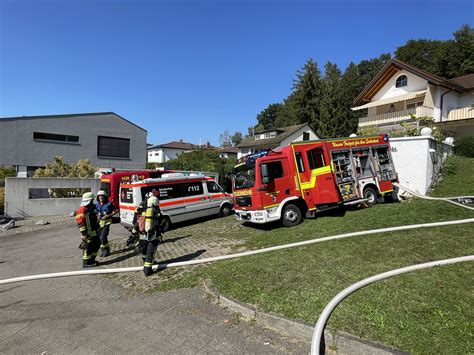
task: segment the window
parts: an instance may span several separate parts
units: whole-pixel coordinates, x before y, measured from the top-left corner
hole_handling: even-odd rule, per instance
[[[303,141],[308,141],[310,139],[310,135],[309,132],[303,132]]]
[[[154,154],[155,156],[159,156],[159,152],[155,152]]]
[[[111,137],[98,136],[98,156],[118,158],[130,158],[130,139]]]
[[[213,181],[208,181],[207,183],[206,181],[208,192],[211,193],[216,193],[223,192],[222,188],[215,182]]]
[[[183,184],[183,188],[184,196],[188,196],[201,195],[203,194],[203,185],[201,181],[197,181],[199,182],[192,182]]]
[[[405,75],[400,75],[396,80],[396,88],[407,86],[407,76]]]
[[[168,184],[166,185],[146,186],[141,188],[142,199],[144,200],[145,196],[148,192],[152,192],[160,201],[169,199],[178,198],[183,196],[180,184]]]
[[[276,161],[278,162],[273,162],[265,163],[266,166],[267,164],[268,172],[268,178],[269,176],[271,181],[275,179],[283,177],[283,169],[281,161]]]
[[[79,141],[79,136],[66,135],[49,133],[39,132],[33,132],[33,139],[36,140],[44,140],[56,142],[78,143]]]
[[[423,104],[423,102],[418,102],[414,103],[411,103],[406,105],[406,108],[409,109],[414,108],[418,106],[422,106]]]
[[[317,169],[325,166],[324,156],[323,151],[321,148],[317,148],[310,150],[307,152],[307,156],[309,164],[310,170]]]
[[[298,171],[301,173],[305,171],[303,159],[301,152],[296,152],[295,155]]]

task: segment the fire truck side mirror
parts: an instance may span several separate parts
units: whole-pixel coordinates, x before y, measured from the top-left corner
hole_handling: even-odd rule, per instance
[[[261,171],[262,183],[267,184],[273,181],[273,180],[269,174],[268,169],[268,165],[266,164],[261,164]]]

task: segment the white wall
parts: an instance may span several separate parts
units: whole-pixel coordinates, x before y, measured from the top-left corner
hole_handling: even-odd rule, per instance
[[[390,142],[392,149],[392,156],[396,170],[398,174],[400,184],[420,194],[425,195],[428,190],[437,176],[445,159],[452,153],[452,147],[442,143],[440,143],[429,137],[413,137],[391,138]],[[431,148],[436,152],[429,152]]]
[[[157,163],[163,163],[176,158],[180,155],[186,152],[190,152],[187,150],[178,149],[170,148],[159,148],[161,149],[152,150],[148,150],[148,162]],[[155,152],[158,152],[158,156],[155,156]]]
[[[309,133],[309,140],[316,140],[320,139],[315,132],[311,129],[307,127],[302,127],[302,128],[293,134],[288,137],[280,143],[279,147],[283,147],[288,145],[293,142],[302,141],[303,141],[303,133]]]
[[[472,106],[474,103],[474,90],[471,91],[463,94],[459,96],[458,101],[458,108],[467,107],[472,107]]]
[[[406,94],[411,92],[423,90],[427,89],[428,85],[427,81],[411,73],[407,72],[403,70],[399,70],[378,92],[373,98],[372,101],[394,97]],[[396,79],[402,75],[407,75],[407,86],[396,88]]]
[[[163,151],[162,149],[156,149],[152,150],[148,150],[148,162],[155,163],[163,163],[164,156]],[[158,155],[155,154],[158,153]]]

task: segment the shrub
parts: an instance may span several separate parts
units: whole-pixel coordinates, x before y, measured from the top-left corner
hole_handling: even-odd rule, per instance
[[[454,145],[455,150],[455,154],[468,157],[474,157],[474,136],[464,136],[466,137],[461,137],[455,140]]]

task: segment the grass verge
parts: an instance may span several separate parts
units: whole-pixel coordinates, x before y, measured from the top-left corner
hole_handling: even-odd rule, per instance
[[[323,308],[337,293],[351,284],[369,276],[400,267],[435,260],[474,254],[473,224],[372,235],[334,241],[207,265],[172,281],[158,284],[157,291],[180,287],[192,287],[203,277],[209,277],[222,293],[257,306],[261,309],[278,313],[291,318],[315,322]],[[459,265],[445,266],[404,275],[369,286],[352,295],[341,304],[330,318],[329,327],[344,331],[413,353],[473,353],[472,325],[474,296],[472,281],[474,265],[467,263]],[[474,213],[446,203],[415,199],[406,203],[385,204],[362,210],[343,210],[311,220],[291,229],[275,227],[246,227],[246,246],[251,249],[355,231],[400,225],[468,218],[472,218]],[[474,194],[474,159],[453,157],[448,160],[447,172],[435,195],[459,195]]]

